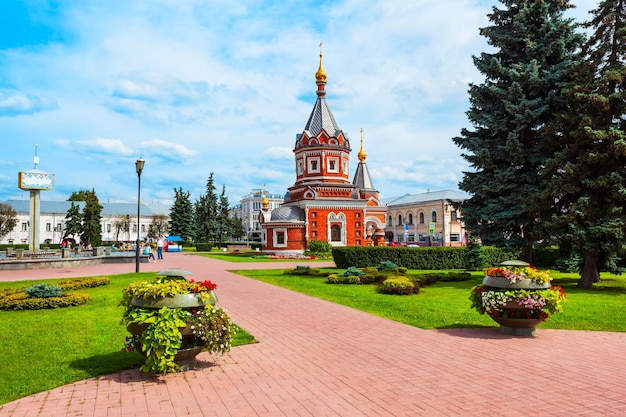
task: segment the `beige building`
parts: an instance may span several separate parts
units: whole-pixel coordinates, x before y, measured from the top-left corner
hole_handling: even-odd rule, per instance
[[[262,208],[262,204],[264,196],[268,202],[270,210],[280,207],[284,199],[284,195],[266,193],[263,189],[253,189],[250,193],[242,198],[239,204],[230,209],[229,213],[231,217],[237,217],[241,219],[247,240],[260,242],[262,235],[259,214]]]
[[[471,196],[460,191],[446,190],[414,194],[408,194],[398,197],[383,200],[387,208],[385,238],[387,242],[397,242],[411,244],[416,244],[420,246],[464,246],[466,242],[465,226],[461,220],[458,204]]]

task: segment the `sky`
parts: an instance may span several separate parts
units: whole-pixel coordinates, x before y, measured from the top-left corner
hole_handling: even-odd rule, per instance
[[[18,173],[35,169],[54,174],[55,190],[41,191],[41,200],[65,201],[73,191],[94,189],[101,202],[137,202],[136,159],[146,160],[141,177],[141,201],[148,204],[172,204],[176,188],[189,192],[192,203],[206,192],[206,182],[212,172],[218,196],[224,187],[231,206],[256,188],[282,196],[295,181],[294,147],[296,135],[303,131],[316,99],[315,74],[319,65],[320,41],[327,78],[326,99],[340,128],[351,143],[350,180],[356,169],[361,136],[372,181],[382,199],[437,190],[455,189],[468,167],[452,138],[471,126],[467,119],[469,83],[481,83],[485,78],[474,68],[472,57],[490,49],[478,30],[488,25],[488,13],[499,1],[479,0],[274,0],[0,0],[0,201],[29,198],[29,192],[17,188]],[[598,0],[573,0],[576,7],[566,15],[581,22],[587,20]]]

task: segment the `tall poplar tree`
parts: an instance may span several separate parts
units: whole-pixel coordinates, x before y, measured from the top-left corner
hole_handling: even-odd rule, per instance
[[[484,244],[521,249],[522,260],[531,261],[533,241],[543,237],[536,234],[535,225],[544,216],[543,209],[538,203],[538,194],[545,186],[545,179],[539,174],[546,158],[547,142],[553,140],[555,115],[562,113],[566,106],[563,90],[570,81],[575,59],[574,51],[581,46],[583,38],[575,32],[573,21],[563,17],[564,11],[571,7],[568,0],[501,0],[502,8],[494,7],[489,15],[491,25],[479,30],[495,51],[482,53],[474,59],[475,66],[486,77],[483,83],[470,85],[469,93],[471,105],[467,115],[474,128],[461,130],[461,136],[452,139],[463,151],[462,155],[470,164],[472,171],[465,173],[459,187],[473,195],[462,206],[464,220],[468,230],[481,239]]]
[[[175,198],[174,203],[170,211],[170,234],[173,235],[179,236],[186,242],[194,241],[196,233],[195,232],[196,227],[195,224],[193,204],[190,199],[190,194],[188,191],[184,192],[181,187],[178,189],[174,189],[175,193]]]
[[[626,242],[624,226],[626,199],[626,99],[624,84],[626,76],[626,0],[606,0],[600,2],[586,26],[592,29],[592,34],[582,49],[584,59],[579,68],[577,82],[568,93],[570,110],[562,119],[564,133],[554,157],[546,167],[545,175],[550,177],[550,185],[544,192],[545,203],[554,202],[554,213],[547,230],[559,238],[560,246],[571,248],[573,253],[581,258],[579,287],[588,288],[600,280],[600,268],[616,272],[615,253]]]

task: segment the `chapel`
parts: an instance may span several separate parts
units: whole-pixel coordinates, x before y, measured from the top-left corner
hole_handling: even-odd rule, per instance
[[[351,149],[348,137],[339,127],[326,100],[326,85],[327,75],[322,66],[322,53],[320,44],[320,63],[315,76],[317,88],[315,104],[302,133],[296,135],[294,148],[296,181],[288,190],[280,207],[270,210],[264,197],[259,218],[261,222],[263,253],[288,254],[305,252],[309,241],[315,240],[327,242],[334,246],[384,246],[386,208],[379,199],[379,193],[374,187],[366,163],[367,155],[363,148],[363,130],[361,129],[359,160],[352,182],[349,178],[350,156]]]

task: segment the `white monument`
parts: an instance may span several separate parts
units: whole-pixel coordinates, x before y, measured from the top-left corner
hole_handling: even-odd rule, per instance
[[[30,217],[29,240],[29,250],[32,252],[39,250],[40,194],[41,190],[54,190],[54,175],[36,169],[40,159],[37,155],[37,144],[34,159],[34,169],[30,171],[23,171],[18,173],[18,188],[30,191]]]

